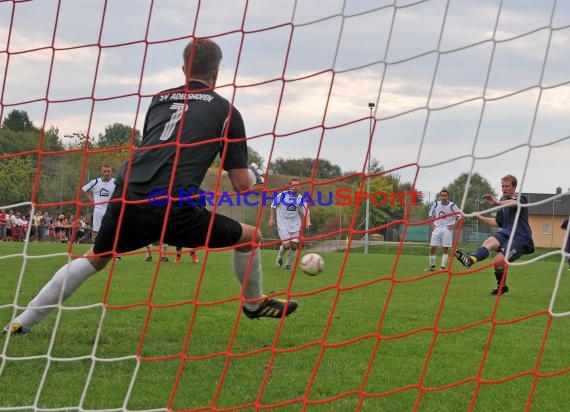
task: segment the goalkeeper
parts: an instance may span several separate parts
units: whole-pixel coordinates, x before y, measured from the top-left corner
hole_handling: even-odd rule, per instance
[[[179,204],[178,200],[168,201],[179,193],[188,193],[199,190],[207,171],[219,154],[222,160],[221,167],[227,171],[234,190],[239,191],[248,190],[260,178],[248,166],[245,128],[240,112],[214,90],[222,54],[218,45],[210,39],[195,39],[186,46],[183,53],[183,70],[186,80],[185,85],[163,91],[153,98],[146,115],[141,146],[122,167],[117,177],[117,185],[104,217],[93,247],[84,257],[76,259],[59,269],[22,313],[10,322],[3,331],[14,334],[24,333],[44,318],[59,303],[67,298],[90,276],[103,269],[114,255],[139,249],[161,238],[164,221],[168,220],[162,242],[189,248],[207,247],[216,248],[236,246],[233,255],[234,274],[242,287],[244,314],[250,318],[268,317],[281,318],[297,310],[297,302],[264,297],[262,290],[262,272],[259,249],[253,246],[261,241],[261,233],[257,228],[211,212],[196,204]],[[172,193],[168,192],[171,176],[173,177]]]
[[[499,201],[492,194],[483,195],[484,200],[492,206],[505,206],[498,210],[495,219],[478,215],[474,218],[492,226],[498,226],[499,230],[492,236],[486,239],[480,247],[469,255],[464,254],[461,250],[455,250],[455,256],[466,268],[487,258],[491,250],[496,250],[498,253],[493,260],[497,287],[490,292],[491,295],[506,294],[509,289],[504,278],[506,263],[515,261],[525,254],[534,253],[534,246],[531,229],[528,220],[528,207],[522,207],[515,227],[515,220],[517,212],[517,198],[523,206],[528,203],[526,196],[516,193],[517,178],[509,174],[501,179],[501,187],[503,196]],[[513,240],[507,254],[507,250],[510,239]]]

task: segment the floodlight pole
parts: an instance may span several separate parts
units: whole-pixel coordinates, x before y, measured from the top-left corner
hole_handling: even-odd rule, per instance
[[[375,106],[375,103],[371,102],[368,105],[370,111],[369,126],[369,147],[367,159],[367,197],[366,202],[365,225],[364,248],[364,254],[368,254],[369,239],[369,235],[368,230],[369,230],[370,208],[370,180],[371,158],[372,139],[373,121],[373,110]]]

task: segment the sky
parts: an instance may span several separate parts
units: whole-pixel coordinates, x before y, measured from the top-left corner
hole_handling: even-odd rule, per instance
[[[152,94],[183,83],[181,51],[191,36],[214,36],[224,53],[217,91],[235,104],[244,117],[250,145],[266,159],[318,157],[338,165],[345,171],[366,169],[369,142],[373,159],[423,192],[437,192],[464,172],[477,171],[500,193],[500,178],[507,173],[518,176],[520,192],[554,193],[557,186],[569,191],[568,164],[570,149],[570,2],[558,0],[434,0],[416,1],[360,0],[153,0],[48,0],[14,1],[0,0],[0,98],[2,117],[14,109],[26,110],[36,126],[58,126],[61,136],[78,132],[98,136],[108,124],[121,123],[141,129]]]

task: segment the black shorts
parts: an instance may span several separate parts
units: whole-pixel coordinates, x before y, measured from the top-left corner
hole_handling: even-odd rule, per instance
[[[111,202],[108,206],[95,241],[93,249],[95,254],[102,254],[113,251],[117,253],[123,253],[139,249],[154,242],[159,241],[162,233],[165,219],[166,207],[154,206],[148,203],[122,205],[122,202]],[[163,242],[170,245],[191,248],[206,246],[210,248],[219,248],[232,246],[237,244],[242,235],[243,230],[240,223],[223,215],[213,214],[208,210],[202,207],[172,204],[164,234]],[[120,198],[122,189],[118,186],[114,193]],[[124,208],[123,215],[119,227],[120,213]]]
[[[506,253],[509,240],[509,236],[501,232],[497,232],[494,236],[499,242],[501,246],[496,250],[505,256],[505,260],[508,262],[513,262],[515,261],[524,255],[534,253],[534,245],[532,239],[520,238],[515,235],[512,242],[511,247],[508,254]]]

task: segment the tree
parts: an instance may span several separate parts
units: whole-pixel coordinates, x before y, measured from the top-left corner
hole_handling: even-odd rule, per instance
[[[484,194],[490,193],[497,196],[489,182],[482,176],[476,172],[471,175],[471,177],[465,204],[462,209],[464,213],[470,213],[474,211],[479,211],[482,205],[481,198]],[[449,191],[451,200],[452,200],[460,206],[463,199],[469,175],[468,173],[463,173],[444,188]]]
[[[307,157],[306,158],[296,159],[292,159],[276,158],[271,164],[271,170],[273,174],[278,174],[294,176],[301,178],[307,178],[312,176],[313,168],[315,167],[316,159]],[[329,161],[321,158],[322,159],[318,159],[316,178],[323,179],[334,179],[342,176],[342,169],[337,165],[333,164]]]
[[[38,130],[33,124],[28,115],[26,111],[17,110],[13,110],[7,115],[2,124],[2,127],[9,129],[15,132],[19,132],[38,131]]]
[[[0,204],[4,205],[23,202],[31,200],[34,178],[34,170],[30,155],[10,158],[0,159],[0,186],[3,190],[0,190]]]
[[[117,123],[106,126],[104,133],[99,134],[99,139],[97,145],[98,148],[125,146],[130,145],[131,141],[131,136],[134,131],[134,145],[139,147],[141,140],[141,132],[127,125]]]
[[[261,156],[259,152],[258,152],[250,146],[248,144],[248,161],[251,163],[256,163],[262,171],[263,170],[264,170],[265,161],[263,157]]]

